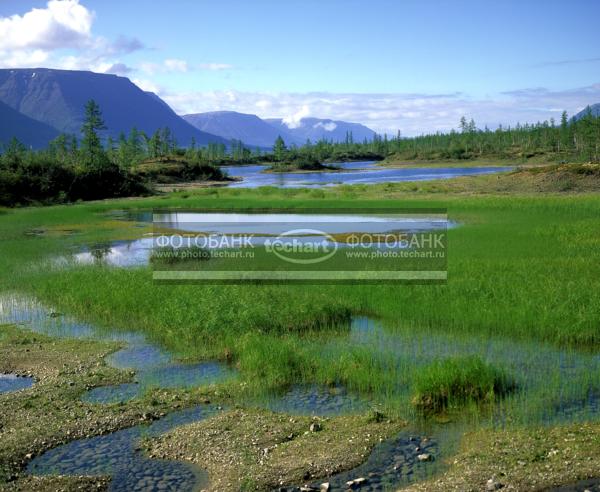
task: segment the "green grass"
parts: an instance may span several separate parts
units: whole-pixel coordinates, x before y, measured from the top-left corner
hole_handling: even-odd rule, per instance
[[[415,383],[415,389],[416,393],[413,399],[413,403],[421,412],[437,412],[444,411],[451,407],[471,402],[478,403],[486,402],[491,404],[496,398],[504,396],[516,388],[516,382],[503,371],[475,356],[458,356],[435,361],[421,370],[417,375]]]
[[[406,184],[385,184],[373,186],[342,186],[331,190],[211,189],[143,199],[100,202],[70,206],[16,210],[0,215],[0,266],[6,274],[0,282],[0,289],[32,293],[62,311],[101,325],[140,331],[184,357],[232,359],[239,368],[243,379],[258,391],[284,387],[295,382],[340,383],[378,400],[396,400],[416,381],[415,361],[406,360],[399,366],[393,355],[369,346],[349,346],[343,324],[354,313],[382,318],[391,330],[442,333],[456,337],[489,337],[548,343],[560,346],[594,348],[600,344],[600,195],[558,195],[464,196],[448,194],[407,194]],[[150,268],[117,269],[99,265],[79,266],[64,270],[50,268],[41,260],[95,241],[132,237],[145,231],[107,218],[104,214],[113,209],[187,208],[247,210],[255,208],[299,208],[312,206],[337,208],[418,207],[447,207],[450,218],[461,225],[449,231],[448,285],[159,285],[152,282]],[[33,229],[47,231],[41,235],[25,235]],[[60,234],[63,229],[73,229],[76,233]]]
[[[196,246],[189,246],[180,248],[168,247],[154,248],[151,254],[149,260],[152,265],[170,265],[195,263],[201,261],[205,261],[210,259],[210,250]]]

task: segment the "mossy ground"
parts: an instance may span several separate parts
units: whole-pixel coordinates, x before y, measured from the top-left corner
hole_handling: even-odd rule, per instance
[[[149,421],[173,409],[200,403],[208,397],[215,398],[212,388],[195,391],[155,391],[141,399],[122,405],[97,405],[85,403],[80,400],[82,393],[94,386],[120,383],[131,380],[132,373],[109,368],[102,358],[119,348],[119,344],[91,341],[54,339],[10,325],[0,325],[0,373],[14,373],[34,376],[36,383],[30,388],[10,393],[0,394],[0,489],[17,490],[75,490],[80,486],[93,484],[94,491],[98,482],[101,489],[106,480],[52,479],[26,477],[23,471],[29,460],[47,450],[69,441],[107,433]]]

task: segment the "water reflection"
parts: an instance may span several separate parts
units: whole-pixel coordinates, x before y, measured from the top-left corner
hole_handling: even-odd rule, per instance
[[[414,234],[427,231],[445,230],[456,225],[443,214],[405,213],[385,214],[355,214],[243,213],[202,213],[180,212],[167,213],[131,212],[119,217],[138,222],[153,222],[161,231],[161,237],[146,236],[137,240],[98,244],[72,256],[76,262],[85,264],[102,263],[121,267],[148,265],[152,251],[166,239],[168,244],[183,248],[199,247],[203,249],[222,248],[239,245],[262,246],[274,236],[285,233],[287,241],[312,242],[317,238],[329,244],[334,242],[339,246],[347,246],[347,236],[351,234]],[[169,237],[168,230],[174,230],[174,235]],[[326,233],[320,237],[316,233]],[[389,242],[384,246],[389,249]]]
[[[33,378],[29,377],[25,377],[14,374],[0,374],[0,394],[5,393],[12,392],[31,387],[35,382]]]

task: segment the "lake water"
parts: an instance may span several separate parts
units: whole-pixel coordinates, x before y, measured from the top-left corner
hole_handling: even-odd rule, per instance
[[[302,187],[314,187],[333,186],[341,184],[351,185],[356,184],[372,184],[390,182],[417,181],[423,181],[439,179],[449,179],[455,177],[495,173],[512,170],[514,168],[505,166],[483,167],[452,167],[388,168],[379,166],[373,161],[366,161],[362,162],[336,163],[343,170],[338,172],[286,173],[268,173],[262,172],[269,166],[261,165],[237,166],[225,166],[221,167],[232,177],[243,179],[228,186],[234,188],[254,188],[262,186],[272,186],[285,188]]]
[[[249,213],[202,213],[182,212],[166,213],[136,212],[117,216],[135,222],[153,222],[162,231],[171,229],[179,233],[209,234],[224,247],[235,242],[230,238],[246,235],[251,246],[259,246],[272,236],[294,230],[299,234],[286,234],[287,239],[296,239],[300,242],[314,241],[314,230],[332,235],[341,235],[353,233],[391,234],[396,233],[415,233],[424,231],[445,230],[457,225],[448,220],[445,214],[353,214],[310,214],[288,213],[253,214]],[[75,254],[74,258],[76,262],[85,264],[100,262],[118,267],[139,266],[148,264],[151,253],[157,245],[154,237],[148,236],[137,240],[127,241],[119,241],[95,245]],[[182,238],[180,246],[200,246],[207,249],[207,242],[192,236],[188,238]],[[302,231],[312,231],[312,235]],[[337,241],[338,246],[345,245]],[[336,238],[328,237],[328,241]]]

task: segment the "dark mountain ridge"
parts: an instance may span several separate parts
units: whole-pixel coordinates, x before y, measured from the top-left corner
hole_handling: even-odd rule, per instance
[[[0,101],[0,143],[6,144],[14,137],[27,146],[35,149],[39,149],[45,147],[49,141],[55,138],[59,135],[58,131],[50,126],[28,117]]]
[[[283,130],[275,128],[255,115],[242,113],[231,111],[216,111],[210,112],[184,115],[183,118],[188,122],[200,130],[226,138],[240,140],[246,144],[266,148],[271,148],[279,134],[289,144],[294,143],[298,144],[303,143],[287,132]]]
[[[73,71],[37,68],[35,69],[0,69],[0,101],[26,116],[50,126],[61,132],[79,135],[84,113],[84,105],[89,99],[93,99],[100,105],[107,128],[104,136],[117,137],[120,132],[128,133],[133,127],[150,134],[162,127],[169,127],[180,145],[188,146],[194,137],[199,146],[210,142],[227,143],[223,138],[200,131],[182,119],[163,101],[155,94],[150,94],[140,89],[127,78],[109,74],[101,74],[85,71]]]

